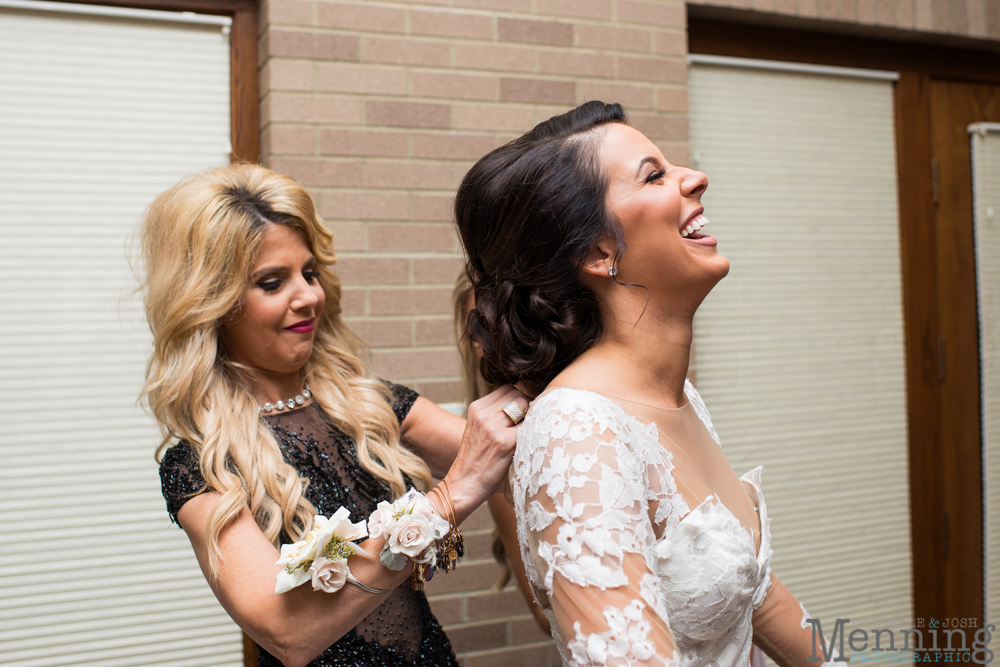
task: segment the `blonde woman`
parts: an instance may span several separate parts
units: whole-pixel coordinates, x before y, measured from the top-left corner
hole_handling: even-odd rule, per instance
[[[467,424],[407,389],[371,378],[363,361],[365,347],[341,319],[340,283],[330,268],[335,261],[331,235],[317,216],[311,196],[293,180],[256,165],[233,165],[189,178],[160,196],[150,207],[141,229],[146,312],[155,342],[143,393],[165,436],[158,452],[163,490],[171,518],[185,530],[209,584],[233,620],[259,644],[259,665],[456,665],[454,655],[422,592],[411,587],[412,560],[397,572],[382,565],[378,558],[359,553],[347,559],[353,580],[331,594],[304,584],[282,594],[274,593],[280,545],[300,540],[312,527],[315,515],[329,516],[345,506],[352,522],[366,521],[381,501],[391,502],[413,485],[429,487],[432,474],[445,481],[429,497],[438,515],[457,525],[492,494],[509,466],[517,430],[503,409],[511,400],[526,410],[527,400],[507,385],[471,405]],[[364,553],[379,555],[385,539],[362,541]]]

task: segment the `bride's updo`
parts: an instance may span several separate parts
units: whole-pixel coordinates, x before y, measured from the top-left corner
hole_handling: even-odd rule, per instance
[[[467,254],[467,272],[474,287],[475,309],[469,313],[465,332],[482,353],[481,373],[492,384],[521,383],[530,391],[540,391],[575,358],[598,341],[603,332],[597,296],[579,280],[579,270],[589,250],[604,236],[617,241],[617,260],[626,248],[622,234],[605,202],[608,181],[600,166],[598,152],[602,125],[628,122],[622,105],[592,101],[537,125],[532,131],[482,157],[466,175],[458,190],[455,207],[458,229]]]

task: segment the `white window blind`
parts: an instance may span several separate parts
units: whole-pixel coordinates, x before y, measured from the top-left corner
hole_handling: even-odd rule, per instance
[[[0,629],[0,663],[14,666],[242,665],[241,635],[208,590],[184,533],[169,523],[152,454],[160,436],[151,418],[135,405],[151,343],[128,262],[129,238],[146,204],[186,173],[227,163],[229,148],[229,45],[224,26],[145,19],[133,10],[129,18],[45,11],[20,1],[21,8],[0,8],[0,339]]]
[[[829,634],[836,618],[851,618],[849,628],[908,628],[912,607],[904,352],[893,117],[892,81],[830,73],[789,72],[694,63],[689,75],[691,142],[695,166],[709,176],[709,186],[703,202],[721,253],[731,259],[731,272],[704,302],[695,323],[695,365],[697,384],[710,409],[725,450],[738,473],[762,463],[774,548],[772,567]]]
[[[989,621],[995,623],[1000,605],[1000,124],[983,124],[971,127],[974,209],[980,332],[980,341],[984,487],[986,586],[986,614]]]

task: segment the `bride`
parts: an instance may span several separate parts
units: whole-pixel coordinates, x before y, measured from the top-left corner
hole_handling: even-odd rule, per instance
[[[531,132],[483,157],[465,176],[454,207],[477,303],[465,330],[482,352],[482,371],[488,383],[515,383],[537,395],[522,426],[511,473],[522,556],[533,591],[548,617],[565,665],[748,665],[753,641],[780,664],[806,666],[837,658],[822,647],[816,661],[811,629],[803,608],[769,568],[771,549],[760,467],[739,478],[725,458],[705,406],[686,376],[691,352],[693,317],[700,303],[729,270],[729,261],[717,252],[715,238],[700,231],[709,222],[699,201],[708,186],[705,174],[668,164],[658,147],[630,125],[620,105],[590,102],[538,125]]]

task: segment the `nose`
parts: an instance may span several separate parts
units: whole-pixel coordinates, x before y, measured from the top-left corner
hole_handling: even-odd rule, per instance
[[[290,305],[291,309],[296,311],[308,309],[313,309],[319,304],[319,297],[313,285],[309,284],[304,277],[300,277],[295,283],[295,290]]]
[[[685,169],[681,179],[681,194],[686,197],[699,197],[707,190],[708,184],[708,177],[702,172],[690,169]]]

